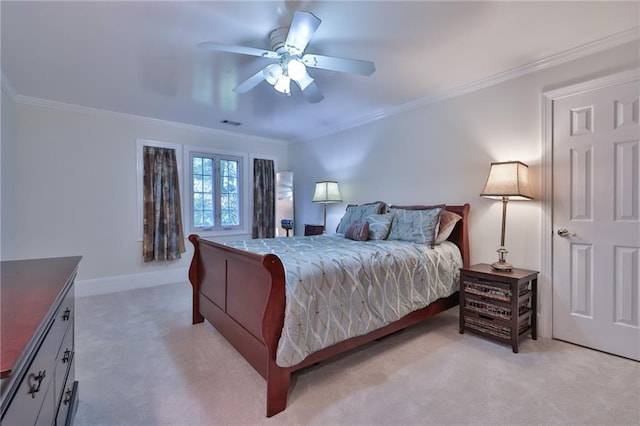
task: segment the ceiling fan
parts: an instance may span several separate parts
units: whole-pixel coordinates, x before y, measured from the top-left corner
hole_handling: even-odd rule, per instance
[[[210,41],[199,42],[200,47],[215,51],[235,53],[266,58],[275,61],[241,83],[232,90],[237,93],[245,93],[252,89],[265,80],[277,91],[290,96],[292,79],[310,103],[320,102],[324,97],[306,68],[314,68],[342,72],[346,72],[369,76],[376,70],[372,62],[353,59],[349,59],[305,53],[307,46],[322,21],[310,12],[296,11],[289,28],[283,27],[271,31],[269,35],[271,50],[265,50],[251,47],[223,44]]]

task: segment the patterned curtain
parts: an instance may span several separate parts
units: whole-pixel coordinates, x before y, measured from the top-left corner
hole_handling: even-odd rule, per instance
[[[253,224],[253,238],[275,238],[275,178],[274,163],[272,160],[260,159],[254,159],[254,201]]]
[[[143,256],[144,262],[171,260],[180,259],[181,255],[185,250],[181,213],[178,171],[175,150],[155,147],[145,146],[143,150],[144,166],[143,188],[144,193]]]

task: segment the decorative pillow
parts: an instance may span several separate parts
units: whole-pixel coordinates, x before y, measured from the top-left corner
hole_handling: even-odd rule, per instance
[[[440,215],[440,221],[436,239],[435,242],[436,245],[440,244],[448,239],[452,232],[457,222],[463,218],[460,215],[443,209]]]
[[[383,240],[387,238],[389,234],[394,216],[394,213],[388,213],[384,214],[375,214],[369,215],[366,219],[369,225],[369,239],[374,240]]]
[[[422,244],[427,244],[433,246],[440,218],[440,214],[444,205],[422,210],[390,209],[394,214],[394,218],[388,239],[409,241]]]
[[[419,210],[426,210],[439,209],[443,210],[446,206],[443,204],[435,204],[431,206],[418,205],[408,206],[401,206],[393,205],[389,207],[388,212],[394,214],[394,218],[397,212],[404,212],[406,215],[406,211]],[[396,226],[396,220],[395,218],[391,226],[391,230],[387,239],[392,240],[400,240],[399,235],[400,230],[401,232],[401,225]]]
[[[386,209],[386,203],[380,201],[359,205],[347,205],[346,211],[337,228],[336,232],[340,234],[345,234],[350,225],[354,222],[365,222],[367,217],[372,214],[378,214],[382,212]]]
[[[354,221],[349,227],[345,233],[345,238],[358,241],[365,241],[368,239],[369,231],[369,223],[365,221],[366,222],[362,222]]]

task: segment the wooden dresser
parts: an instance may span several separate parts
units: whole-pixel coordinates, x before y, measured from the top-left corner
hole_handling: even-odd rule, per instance
[[[1,368],[0,385],[2,425],[72,425],[78,401],[78,382],[74,379],[74,281],[81,256],[0,262],[1,320]]]

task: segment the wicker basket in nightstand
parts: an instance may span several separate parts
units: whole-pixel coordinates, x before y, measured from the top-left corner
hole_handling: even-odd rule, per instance
[[[478,264],[470,267],[461,269],[460,280],[460,334],[467,330],[504,343],[510,343],[514,353],[518,352],[518,339],[530,333],[533,340],[537,339],[537,323],[536,319],[537,305],[537,272],[529,270],[515,268],[509,272],[496,271],[486,264]]]

